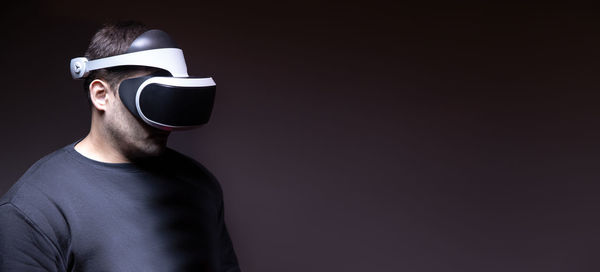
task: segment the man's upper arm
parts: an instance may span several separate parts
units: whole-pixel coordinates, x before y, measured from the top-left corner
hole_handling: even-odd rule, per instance
[[[61,258],[53,244],[37,228],[33,222],[16,207],[10,203],[0,204],[0,271],[64,271]]]
[[[237,257],[224,219],[224,207],[223,202],[221,197],[221,202],[219,206],[219,224],[220,234],[219,232],[220,247],[221,271],[226,272],[239,272],[240,269]]]

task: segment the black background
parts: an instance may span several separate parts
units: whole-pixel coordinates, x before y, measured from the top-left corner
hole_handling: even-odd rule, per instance
[[[31,164],[44,155],[87,135],[90,113],[80,83],[69,78],[68,61],[83,54],[93,33],[108,19],[134,19],[169,32],[185,52],[191,76],[212,76],[217,83],[217,98],[211,122],[201,129],[172,134],[168,145],[204,163],[219,178],[225,192],[227,221],[243,271],[598,271],[597,257],[600,252],[599,147],[598,81],[600,37],[598,12],[591,7],[523,4],[394,4],[375,1],[279,2],[76,1],[57,3],[15,1],[2,7],[0,130],[0,194],[6,191]]]

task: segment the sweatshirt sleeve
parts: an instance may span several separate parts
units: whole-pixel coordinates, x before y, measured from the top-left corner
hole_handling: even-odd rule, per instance
[[[225,223],[224,218],[224,208],[222,200],[221,202],[219,214],[219,224],[220,234],[219,232],[221,259],[221,272],[241,272],[238,262],[236,254]]]
[[[45,235],[42,234],[34,223],[15,206],[10,203],[0,204],[0,271],[64,271],[60,256],[57,252],[56,248]]]

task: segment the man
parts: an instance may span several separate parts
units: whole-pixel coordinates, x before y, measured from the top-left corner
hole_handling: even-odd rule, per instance
[[[0,200],[0,271],[240,271],[235,253],[224,221],[223,198],[220,185],[210,173],[194,160],[166,147],[169,131],[196,127],[206,122],[210,114],[215,87],[211,78],[189,78],[182,54],[167,34],[159,30],[150,30],[140,23],[122,22],[103,26],[94,36],[84,58],[76,58],[71,63],[71,71],[74,78],[83,78],[92,113],[90,132],[86,137],[48,155],[34,164]]]

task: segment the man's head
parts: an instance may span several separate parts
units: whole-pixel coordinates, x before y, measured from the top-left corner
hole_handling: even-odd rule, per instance
[[[92,130],[96,130],[104,138],[124,151],[131,159],[159,154],[164,149],[169,133],[152,127],[133,116],[124,105],[119,96],[118,91],[120,83],[125,79],[143,76],[159,71],[161,69],[139,66],[122,66],[91,71],[84,81],[84,89],[88,97],[92,112]],[[85,57],[92,60],[123,54],[137,37],[149,30],[145,25],[135,22],[120,22],[112,24],[107,24],[97,31],[85,53]]]
[[[98,59],[118,55],[125,53],[132,42],[140,35],[150,29],[142,23],[131,21],[124,21],[105,25],[95,33],[85,53],[85,57],[90,60]],[[141,70],[150,70],[155,68],[150,68],[126,66],[124,67],[117,67],[95,70],[90,72],[88,76],[84,79],[84,91],[89,96],[89,85],[94,79],[99,78],[109,83],[111,87],[116,88],[123,79],[130,77],[131,74],[136,73]]]

